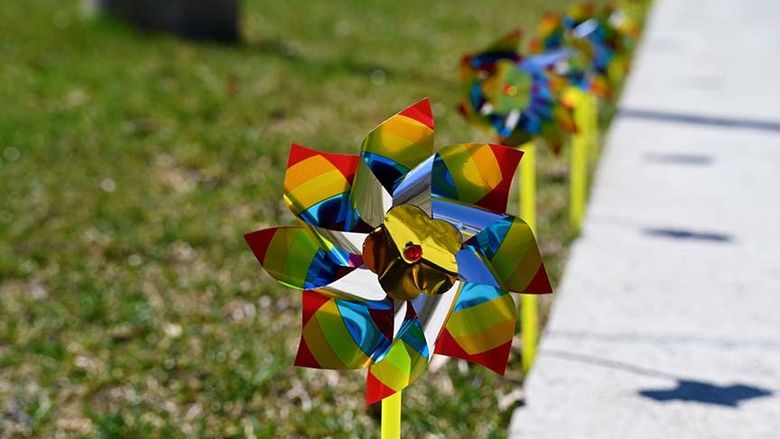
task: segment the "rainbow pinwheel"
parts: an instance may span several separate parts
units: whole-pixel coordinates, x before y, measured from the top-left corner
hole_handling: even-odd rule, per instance
[[[546,54],[556,56],[556,62],[553,66],[554,71],[561,76],[565,77],[569,85],[574,86],[582,90],[591,91],[594,87],[594,73],[591,67],[592,48],[589,43],[580,39],[573,38],[564,25],[564,17],[556,13],[548,12],[542,18],[536,36],[529,41],[529,52],[538,55]]]
[[[622,69],[622,71],[618,70],[617,74],[625,75],[629,69],[631,55],[637,44],[641,35],[642,27],[649,3],[644,0],[625,0],[613,4],[609,4],[604,7],[602,11],[602,21],[608,24],[610,39],[610,45],[615,51],[616,55],[619,59],[620,63],[615,63],[616,67]]]
[[[642,22],[644,18],[646,2],[639,0],[629,0],[611,4],[605,5],[602,14],[604,18],[622,41],[617,41],[614,46],[617,50],[626,49],[633,49],[639,38],[642,30]]]
[[[565,80],[551,72],[551,68],[562,56],[558,54],[523,57],[516,51],[520,41],[520,32],[516,31],[507,35],[481,53],[464,56],[461,62],[461,76],[466,89],[467,99],[459,105],[459,110],[469,121],[490,129],[496,133],[501,143],[512,146],[518,146],[535,138],[542,138],[555,152],[559,152],[567,134],[576,131],[571,110],[561,97],[561,93],[566,84]]]
[[[303,290],[302,333],[295,365],[326,369],[368,369],[366,399],[372,404],[405,388],[424,372],[434,352],[475,362],[502,374],[506,366],[515,327],[515,307],[509,292],[548,294],[552,290],[532,232],[523,220],[504,213],[512,177],[523,152],[492,144],[473,143],[452,145],[433,151],[433,120],[427,98],[386,120],[363,140],[360,156],[324,153],[293,144],[284,181],[284,200],[300,221],[297,225],[259,230],[244,237],[266,272],[286,286]]]
[[[591,92],[605,99],[611,98],[615,89],[624,79],[629,67],[630,48],[635,40],[638,24],[621,9],[613,6],[607,6],[599,11],[593,3],[582,3],[571,7],[565,16],[552,13],[546,14],[542,19],[537,38],[531,40],[529,51],[533,53],[559,54],[562,61],[556,65],[556,71],[567,78],[570,84]]]

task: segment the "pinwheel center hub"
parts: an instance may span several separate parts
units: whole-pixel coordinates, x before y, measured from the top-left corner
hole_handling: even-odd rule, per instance
[[[404,259],[411,263],[418,262],[422,257],[423,251],[420,245],[409,242],[406,246],[403,252]]]
[[[421,294],[442,294],[449,290],[456,281],[458,270],[455,254],[460,250],[461,244],[460,233],[450,224],[440,220],[434,220],[420,208],[412,205],[399,205],[388,211],[383,224],[368,235],[363,245],[363,258],[365,266],[378,275],[380,285],[390,298],[397,300],[413,300]]]
[[[507,84],[506,83],[503,87],[503,91],[506,95],[510,96],[514,96],[517,95],[518,91],[517,87],[513,85]]]

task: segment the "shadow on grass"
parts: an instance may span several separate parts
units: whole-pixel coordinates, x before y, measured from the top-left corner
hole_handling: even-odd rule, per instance
[[[338,71],[350,74],[361,75],[371,75],[373,80],[379,78],[383,79],[388,76],[396,75],[395,71],[386,65],[369,61],[357,60],[347,55],[332,60],[320,59],[310,59],[303,56],[294,45],[285,40],[276,38],[266,38],[254,41],[244,41],[239,47],[256,54],[271,56],[297,64],[303,64],[320,72],[327,71]]]

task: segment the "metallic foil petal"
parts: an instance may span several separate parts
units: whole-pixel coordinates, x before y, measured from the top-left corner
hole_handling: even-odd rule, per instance
[[[444,326],[452,310],[462,284],[461,282],[455,282],[447,291],[441,294],[433,295],[420,295],[410,303],[414,308],[424,332],[429,351],[433,352],[435,345]]]
[[[392,342],[393,303],[388,299],[377,301],[353,301],[333,298],[318,291],[304,291],[302,301],[302,331],[298,351],[295,362],[296,366],[324,369],[356,369],[368,367],[374,357],[385,354]]]
[[[423,374],[427,368],[432,352],[428,347],[423,329],[412,306],[404,306],[404,319],[390,347],[384,356],[378,358],[369,368],[366,389],[366,399],[368,404],[372,404],[405,388]]]
[[[360,255],[362,251],[362,245],[368,233],[349,232],[345,232],[313,227],[315,233],[338,248],[342,249],[353,255]]]
[[[505,212],[512,181],[523,153],[519,150],[502,146],[482,143],[469,143],[445,146],[436,153],[432,169],[431,190],[435,197],[446,198],[481,207],[499,213]]]
[[[323,245],[322,240],[312,232],[310,228],[302,226],[291,226],[266,229],[244,235],[245,239],[260,263],[271,276],[290,287],[300,289],[314,289],[328,285],[353,271],[356,267],[348,262],[352,259],[349,253],[332,245]]]
[[[552,288],[533,233],[528,225],[522,219],[507,215],[506,217],[487,227],[464,243],[464,247],[471,248],[485,261],[493,276],[500,283],[501,288],[511,292],[535,294],[543,294],[552,293]]]
[[[459,268],[459,278],[466,282],[491,286],[500,288],[501,285],[496,276],[487,265],[489,263],[484,256],[473,248],[466,246],[456,255]]]
[[[376,227],[382,224],[385,214],[392,205],[392,196],[373,172],[367,163],[361,162],[357,170],[351,193],[351,201],[353,209],[356,211],[362,220],[372,227]]]
[[[433,120],[428,99],[424,99],[386,120],[366,136],[361,145],[361,158],[352,187],[351,196],[351,206],[367,224],[376,228],[381,224],[385,214],[393,204],[392,195],[409,171],[431,156],[433,149]],[[416,194],[410,191],[407,196],[414,198]]]
[[[318,289],[321,293],[334,297],[354,300],[363,300],[376,301],[383,300],[387,295],[378,280],[377,275],[373,273],[366,268],[360,268],[350,272],[342,277],[337,279]]]
[[[502,375],[506,368],[516,324],[516,308],[512,297],[504,290],[486,285],[463,283],[455,304],[436,346],[436,353],[466,360],[482,365]]]
[[[363,141],[361,147],[361,157],[364,163],[368,164],[380,182],[388,192],[392,193],[405,174],[429,157],[433,152],[433,121],[429,99],[424,99],[391,117],[382,123],[368,134]]]
[[[431,213],[431,200],[432,172],[435,156],[431,156],[406,174],[393,193],[393,206],[405,204],[415,205],[430,215]]]
[[[457,229],[461,234],[464,241],[469,239],[487,227],[500,220],[508,215],[496,213],[470,205],[444,199],[434,198],[432,202],[433,218],[445,221]]]
[[[359,156],[325,153],[294,144],[290,150],[284,184],[284,199],[291,211],[303,221],[312,226],[341,231],[351,231],[360,228],[361,223],[349,200],[353,180],[360,160]]]

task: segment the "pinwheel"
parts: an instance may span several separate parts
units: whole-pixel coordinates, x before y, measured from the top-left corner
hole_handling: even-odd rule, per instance
[[[556,61],[552,69],[559,75],[567,79],[568,85],[587,91],[591,91],[594,79],[594,74],[591,68],[592,49],[589,43],[577,38],[573,38],[564,24],[564,17],[558,13],[548,12],[542,18],[536,35],[530,39],[528,49],[531,54],[539,55],[546,54],[550,56],[555,56]]]
[[[523,152],[498,145],[479,143],[449,145],[433,153],[433,120],[427,98],[386,120],[363,139],[360,156],[325,153],[293,144],[284,181],[284,200],[299,221],[296,225],[268,228],[244,236],[265,271],[284,285],[302,290],[302,331],[295,365],[323,369],[367,369],[366,399],[369,405],[396,393],[421,377],[434,353],[471,361],[503,374],[507,363],[516,321],[512,292],[542,294],[552,291],[533,233],[523,220],[504,213],[513,174]]]
[[[641,0],[631,0],[605,5],[602,13],[609,24],[623,41],[618,41],[615,46],[618,50],[623,49],[633,49],[640,36],[642,29],[641,25],[644,18],[645,10],[645,2]]]
[[[556,70],[568,79],[570,84],[591,92],[604,99],[611,99],[616,88],[623,80],[628,70],[630,47],[633,43],[639,25],[619,7],[607,6],[599,11],[593,3],[582,3],[571,7],[565,16],[549,13],[543,17],[537,37],[530,42],[530,53],[560,53],[562,61],[556,66]]]
[[[648,3],[643,0],[625,0],[616,3],[606,5],[602,11],[602,19],[610,30],[609,34],[611,38],[610,44],[614,49],[620,63],[616,63],[617,67],[612,68],[620,68],[617,73],[624,76],[628,71],[630,66],[630,60],[632,53],[638,42],[640,37]]]
[[[607,5],[599,11],[593,3],[586,3],[572,7],[565,20],[565,25],[575,37],[589,42],[592,46],[591,57],[593,68],[597,74],[596,78],[601,82],[597,87],[604,87],[603,94],[609,98],[614,97],[614,92],[624,79],[629,67],[629,50],[630,34],[635,27],[629,17],[613,6]]]
[[[566,84],[564,80],[551,72],[551,67],[561,58],[559,54],[522,57],[517,50],[520,40],[520,31],[513,31],[482,52],[464,56],[461,62],[461,77],[466,89],[467,99],[459,105],[460,112],[470,121],[494,131],[502,144],[518,146],[536,138],[542,138],[555,153],[559,152],[567,134],[576,130],[570,109],[561,98],[561,93]]]

